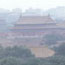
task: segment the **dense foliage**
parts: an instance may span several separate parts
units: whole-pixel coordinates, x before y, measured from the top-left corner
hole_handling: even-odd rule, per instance
[[[56,53],[56,55],[60,55],[65,56],[65,43],[61,43],[63,44],[58,47],[54,47],[53,49]]]
[[[11,57],[9,56],[20,58],[28,58],[33,56],[30,50],[26,48],[22,47],[19,47],[16,46],[12,47],[8,47],[0,50],[1,51],[0,56],[0,58],[7,57]]]
[[[54,56],[46,58],[37,58],[32,54],[30,50],[24,47],[19,47],[21,46],[17,47],[19,46],[9,47],[5,47],[7,48],[0,47],[0,65],[65,65],[65,55],[63,55],[65,52],[65,51],[63,51],[61,50],[64,50],[65,46],[65,45],[63,45],[59,47],[54,49],[56,52],[56,54]],[[61,52],[59,52],[60,50],[62,51]]]
[[[58,34],[54,34],[52,33],[53,34],[48,34],[43,37],[43,39],[42,43],[43,43],[47,45],[53,45],[57,43],[57,41],[61,41],[65,40],[65,37],[63,36]]]

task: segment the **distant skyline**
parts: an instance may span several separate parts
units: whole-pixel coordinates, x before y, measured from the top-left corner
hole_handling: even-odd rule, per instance
[[[0,8],[8,9],[11,10],[17,8],[23,9],[21,10],[24,11],[29,8],[38,9],[47,10],[51,8],[55,8],[59,6],[65,6],[65,0],[0,0]]]

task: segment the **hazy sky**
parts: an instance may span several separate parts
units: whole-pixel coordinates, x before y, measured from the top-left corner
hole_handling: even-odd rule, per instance
[[[0,0],[0,8],[11,9],[9,10],[16,8],[20,8],[24,11],[26,9],[30,8],[31,7],[35,9],[35,8],[39,8],[45,10],[49,9],[50,8],[54,8],[58,6],[65,6],[65,0]]]

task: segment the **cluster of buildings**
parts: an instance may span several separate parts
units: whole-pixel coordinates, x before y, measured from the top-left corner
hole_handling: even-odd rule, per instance
[[[43,39],[43,37],[47,34],[55,33],[60,34],[65,34],[65,28],[59,25],[57,25],[56,21],[53,19],[48,15],[49,16],[21,16],[18,21],[14,24],[14,27],[10,28],[11,32],[10,39],[12,39],[13,43],[18,44],[18,43],[22,45],[40,45]]]
[[[5,14],[3,13],[2,15],[0,12],[0,43],[4,43],[2,42],[6,43],[10,43],[11,45],[11,43],[17,45],[15,44],[28,45],[40,45],[43,39],[43,38],[45,35],[53,33],[53,34],[57,33],[58,34],[65,35],[65,22],[63,23],[57,23],[56,20],[55,21],[52,17],[51,19],[51,15],[49,15],[38,9],[31,9],[31,7],[28,11],[27,9],[26,12],[22,13],[21,10],[17,9],[15,9],[11,12],[7,12],[6,10]],[[8,27],[11,26],[10,28]]]

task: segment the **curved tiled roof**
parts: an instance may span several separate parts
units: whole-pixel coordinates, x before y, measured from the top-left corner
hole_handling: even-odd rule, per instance
[[[51,23],[55,23],[55,21],[49,16],[22,16],[18,22],[16,23],[19,24],[38,24]]]

